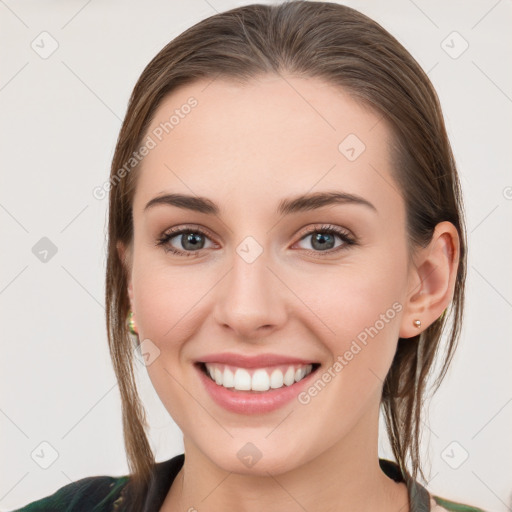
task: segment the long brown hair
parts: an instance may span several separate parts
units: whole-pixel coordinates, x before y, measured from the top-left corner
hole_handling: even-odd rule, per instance
[[[400,43],[377,23],[352,8],[329,2],[291,1],[273,5],[247,5],[214,15],[194,25],[165,46],[146,67],[135,85],[119,135],[111,168],[106,286],[107,324],[109,347],[121,394],[125,443],[131,474],[142,496],[155,460],[146,435],[146,416],[137,391],[133,370],[133,347],[126,323],[129,307],[126,266],[119,259],[116,247],[118,240],[130,247],[133,241],[132,204],[137,178],[137,165],[119,180],[120,170],[140,146],[155,112],[163,98],[177,87],[201,78],[227,78],[244,83],[259,75],[285,73],[300,77],[316,77],[344,89],[358,101],[370,106],[391,127],[395,142],[390,150],[394,158],[394,175],[405,201],[407,213],[407,234],[412,250],[430,242],[435,226],[442,221],[451,221],[458,231],[460,239],[460,257],[453,299],[447,313],[414,338],[399,339],[395,356],[383,386],[382,403],[390,443],[394,455],[403,472],[416,480],[418,469],[424,479],[420,465],[419,444],[427,377],[431,378],[431,371],[436,354],[441,351],[443,334],[447,339],[442,357],[443,364],[433,384],[433,393],[437,390],[446,372],[456,347],[462,322],[466,268],[466,238],[460,185],[438,98],[429,78],[414,59]],[[406,469],[410,457],[411,470]]]

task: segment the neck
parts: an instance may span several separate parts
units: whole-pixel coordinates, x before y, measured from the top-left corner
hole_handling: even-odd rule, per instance
[[[199,510],[203,512],[219,512],[227,510],[237,510],[241,512],[277,511],[282,512],[301,512],[305,510],[321,510],[327,512],[368,512],[376,510],[383,512],[394,511],[409,512],[408,492],[405,483],[396,483],[380,469],[378,454],[378,409],[375,421],[368,421],[364,423],[368,428],[358,424],[340,441],[310,460],[285,471],[276,467],[260,474],[242,474],[224,470],[217,465],[196,445],[184,437],[185,453],[185,463],[173,483],[160,512]]]

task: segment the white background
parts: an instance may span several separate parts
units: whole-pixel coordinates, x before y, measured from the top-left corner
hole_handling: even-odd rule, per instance
[[[0,279],[0,309],[2,321],[2,356],[0,360],[0,509],[6,511],[47,495],[73,480],[92,475],[121,475],[127,472],[121,425],[120,398],[108,352],[104,316],[105,235],[107,199],[95,200],[91,190],[107,181],[115,143],[132,88],[146,64],[171,39],[206,16],[249,2],[192,0],[188,2],[119,0],[101,1],[22,1],[0,0],[0,45],[2,52],[0,81],[2,185],[0,189],[1,252]],[[385,1],[346,2],[378,21],[405,45],[428,73],[439,94],[461,176],[465,197],[470,249],[466,321],[459,348],[445,383],[433,399],[423,441],[428,489],[435,494],[498,512],[512,509],[512,336],[512,284],[510,268],[512,192],[511,158],[512,84],[512,4],[510,0],[451,1],[401,0]],[[184,451],[180,432],[161,404],[146,374],[141,374],[141,392],[152,424],[151,441],[158,462]],[[44,264],[31,251],[42,237],[50,238],[58,252]],[[43,30],[59,43],[55,53],[43,60],[30,44],[40,44]],[[48,442],[59,456],[47,470],[40,467],[30,456],[34,452],[50,457],[53,450],[41,442]],[[470,456],[457,470],[447,465],[447,454],[460,458],[464,449]],[[382,431],[381,456],[392,458]],[[465,44],[455,31],[470,45],[458,58],[452,58]]]

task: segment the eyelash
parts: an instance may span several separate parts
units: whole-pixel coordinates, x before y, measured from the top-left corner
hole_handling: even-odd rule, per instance
[[[298,241],[301,241],[309,235],[316,233],[325,233],[337,235],[341,238],[344,243],[336,248],[325,251],[303,250],[308,254],[322,257],[331,255],[340,251],[345,250],[357,244],[356,239],[349,235],[346,231],[331,225],[315,225],[312,229],[303,234]],[[185,233],[190,234],[200,234],[210,238],[208,233],[199,227],[190,228],[186,227],[173,228],[162,235],[156,242],[156,246],[163,247],[164,251],[172,253],[181,256],[189,257],[198,255],[201,251],[183,251],[170,246],[166,245],[170,240],[178,235]]]

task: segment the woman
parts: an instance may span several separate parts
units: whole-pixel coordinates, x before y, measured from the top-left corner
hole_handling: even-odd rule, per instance
[[[459,181],[437,97],[427,76],[407,51],[381,26],[351,8],[332,3],[296,1],[274,6],[248,5],[204,19],[171,42],[149,63],[136,84],[118,140],[111,170],[106,298],[109,345],[122,397],[124,434],[131,474],[121,477],[89,477],[63,487],[53,495],[19,510],[126,510],[143,511],[210,510],[477,511],[481,509],[429,494],[416,478],[423,474],[419,454],[421,407],[443,331],[447,333],[447,348],[435,387],[439,386],[456,348],[462,321],[466,262],[466,242]],[[164,406],[183,432],[185,453],[156,465],[145,432],[145,413],[138,396],[132,365],[142,361]],[[395,462],[378,457],[378,418],[382,406]]]

